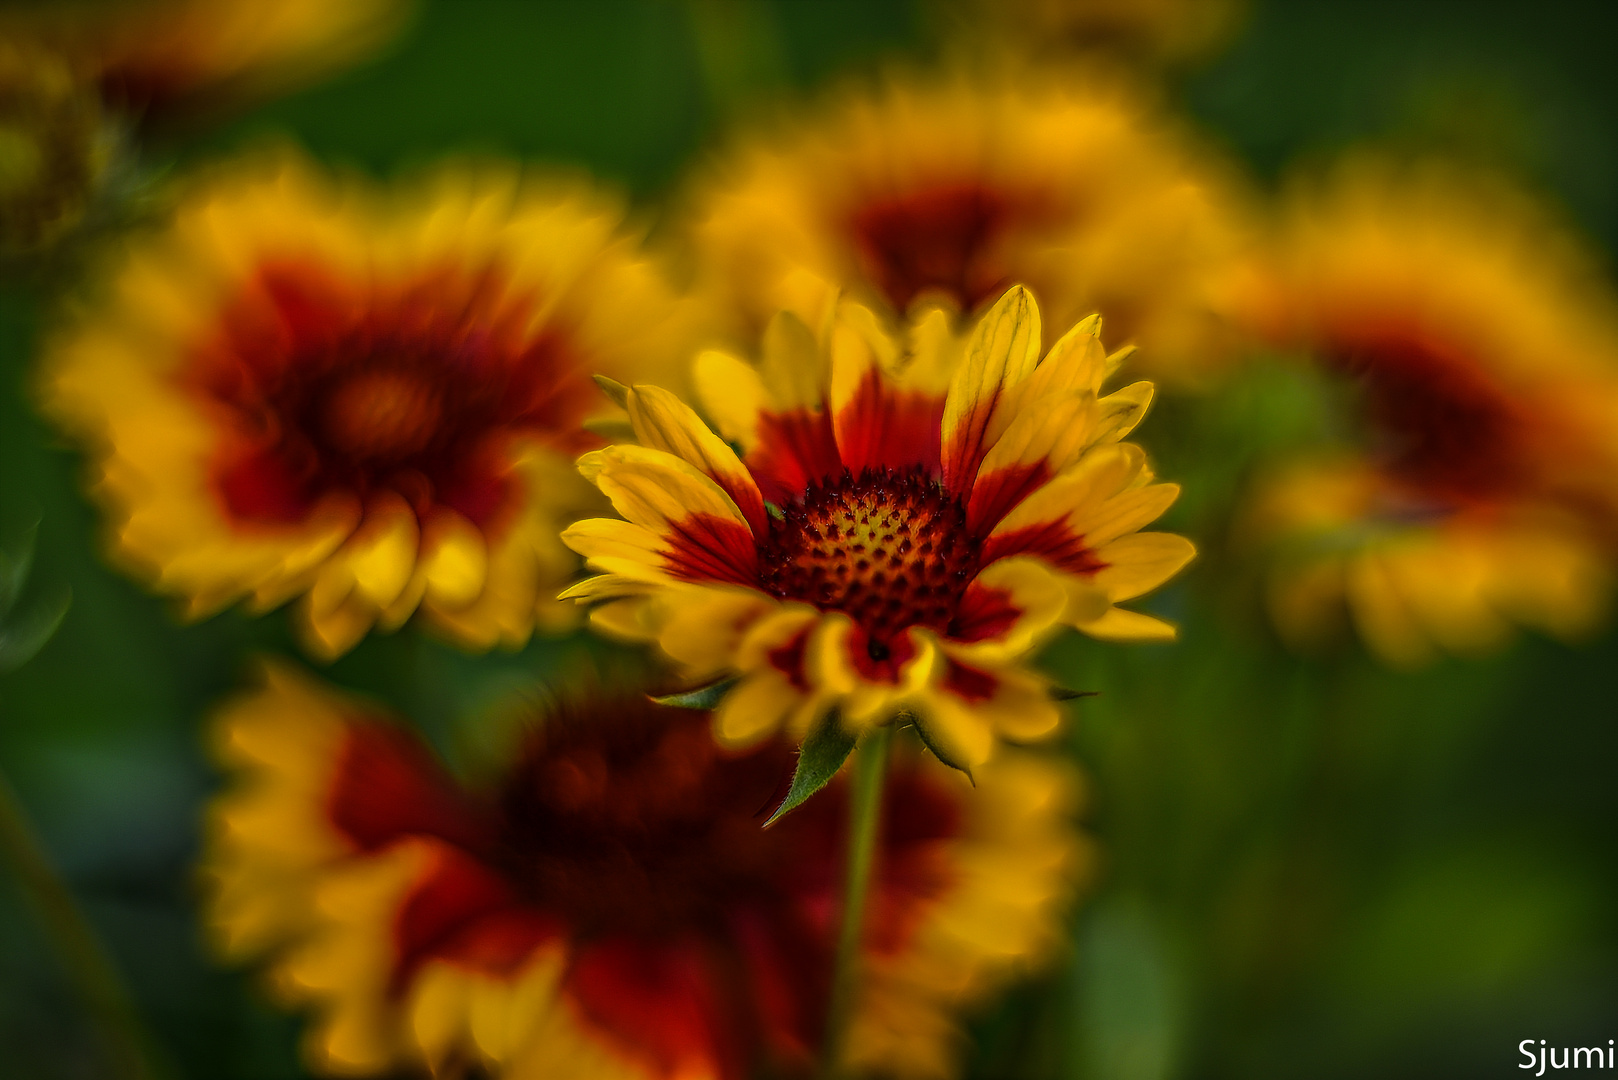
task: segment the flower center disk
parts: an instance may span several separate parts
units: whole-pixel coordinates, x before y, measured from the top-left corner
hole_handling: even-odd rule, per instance
[[[432,439],[440,419],[440,406],[433,388],[423,380],[408,373],[383,369],[361,373],[345,381],[332,394],[325,411],[324,433],[333,446],[359,459],[399,459],[424,450]]]
[[[977,546],[967,531],[964,507],[920,468],[902,471],[870,470],[831,483],[812,485],[801,502],[785,506],[781,520],[772,519],[770,535],[761,550],[761,577],[765,590],[779,598],[807,602],[824,611],[843,611],[869,634],[874,659],[883,659],[894,638],[913,625],[945,632],[977,567]]]

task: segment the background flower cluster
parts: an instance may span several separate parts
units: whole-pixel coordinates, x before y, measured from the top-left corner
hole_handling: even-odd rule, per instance
[[[982,670],[954,639],[937,701],[969,701],[1013,743],[1049,732],[1048,684],[1087,691],[1037,757],[1002,749],[971,796],[903,757],[894,791],[941,813],[888,819],[898,871],[878,927],[949,894],[912,948],[881,953],[854,1052],[858,1067],[905,1075],[1107,1078],[1479,1075],[1515,1062],[1504,1031],[1593,1046],[1615,1004],[1612,586],[1618,564],[1618,298],[1605,253],[1618,238],[1610,156],[1618,109],[1585,6],[1292,4],[1214,0],[495,3],[150,3],[15,6],[0,12],[0,191],[5,201],[0,351],[0,761],[176,1075],[281,1078],[326,1071],[606,1075],[625,1066],[565,1026],[505,1047],[460,999],[488,1001],[427,961],[393,999],[325,979],[314,915],[266,900],[287,884],[218,837],[255,827],[253,793],[296,784],[309,745],[413,728],[430,751],[396,751],[412,791],[539,767],[510,747],[513,716],[649,657],[577,629],[582,611],[553,599],[582,569],[556,532],[607,505],[566,463],[605,444],[649,437],[647,391],[595,390],[582,370],[668,386],[746,456],[758,434],[723,402],[783,341],[782,310],[811,336],[854,325],[876,348],[943,356],[1012,283],[1033,290],[1047,346],[1095,310],[1120,371],[1083,416],[1126,443],[1130,489],[1158,493],[1118,533],[1154,526],[1194,540],[1200,559],[1163,589],[1191,552],[1176,536],[1131,535],[1093,593],[1067,595],[1064,620],[1091,635],[1039,635],[1038,675]],[[294,499],[308,531],[244,546],[173,490],[185,440],[208,424],[121,369],[119,348],[256,357],[265,327],[323,289],[298,267],[254,281],[217,344],[186,305],[233,293],[234,252],[303,228],[363,285],[410,261],[452,271],[385,298],[387,313],[446,310],[488,329],[470,344],[456,322],[401,342],[450,340],[477,377],[497,381],[547,350],[542,319],[583,362],[556,384],[429,399],[373,379],[348,414],[341,381],[317,432],[359,460],[409,450],[447,407],[467,415],[465,441],[511,430],[521,488],[425,471],[434,488],[413,501]],[[277,842],[341,902],[352,948],[386,877],[471,859],[494,891],[530,886],[507,862],[510,801],[494,816],[452,797],[428,828],[379,822]],[[22,1076],[102,1076],[103,1048],[19,892],[0,886],[0,1044]],[[653,1053],[663,1074],[733,1068],[751,1053],[625,989],[646,972],[597,942],[565,961],[577,995]],[[596,628],[687,656],[712,647],[628,603],[621,560],[580,594],[619,605]],[[292,464],[243,445],[223,486],[259,525],[285,517]],[[757,1042],[788,1073],[808,1059],[819,1003],[800,989],[763,1004]],[[768,907],[816,925],[830,896],[812,857]],[[537,930],[492,901],[466,919],[466,953]],[[319,861],[395,827],[408,838],[367,871]],[[465,252],[501,251],[519,270],[497,288],[452,272]],[[705,739],[674,734],[649,754],[697,773],[715,767]],[[775,670],[774,712],[795,740],[801,660]],[[902,684],[890,641],[860,636],[856,653]],[[401,1000],[416,1033],[402,1043],[366,1008]],[[515,1013],[549,970],[539,961],[502,985]],[[284,665],[253,672],[264,654],[314,658],[324,690]],[[794,826],[806,851],[840,826],[826,809]],[[751,953],[764,972],[801,938],[775,931]],[[673,814],[674,787],[623,806]],[[242,374],[224,364],[207,376],[225,402]],[[268,980],[239,967],[277,941]]]

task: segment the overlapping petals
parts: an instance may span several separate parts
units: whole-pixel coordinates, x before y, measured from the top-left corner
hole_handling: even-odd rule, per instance
[[[566,626],[572,612],[553,597],[576,563],[555,536],[561,523],[587,511],[596,498],[571,467],[576,454],[602,441],[586,427],[610,409],[589,380],[596,370],[631,378],[683,353],[684,310],[621,227],[616,203],[576,180],[526,180],[504,168],[445,168],[416,186],[385,194],[355,180],[334,181],[286,151],[217,171],[187,188],[172,225],[129,248],[102,295],[87,301],[49,351],[42,386],[48,409],[91,447],[99,473],[94,490],[114,519],[112,547],[122,562],[200,617],[245,597],[259,611],[300,596],[299,623],[307,648],[323,658],[343,653],[374,626],[394,628],[420,609],[449,636],[474,647],[521,644],[536,628]]]
[[[996,734],[1020,740],[1048,734],[1059,714],[1043,679],[1023,666],[1033,649],[1064,624],[1109,640],[1165,640],[1174,630],[1154,617],[1114,606],[1163,584],[1193,556],[1191,544],[1176,535],[1139,532],[1169,507],[1178,488],[1155,482],[1141,449],[1124,441],[1151,401],[1148,383],[1100,393],[1125,353],[1105,354],[1096,317],[1074,327],[1040,360],[1040,316],[1032,295],[1018,286],[1004,295],[964,340],[950,334],[944,311],[925,313],[901,343],[886,335],[869,309],[846,302],[819,336],[788,313],[771,324],[758,366],[715,352],[699,357],[695,378],[717,435],[680,399],[653,386],[614,387],[640,441],[587,454],[579,464],[623,518],[580,521],[562,536],[599,573],[564,595],[599,603],[592,615],[598,628],[631,639],[655,641],[693,677],[741,676],[718,713],[718,735],[729,744],[745,743],[784,726],[800,739],[830,714],[852,731],[905,716],[941,758],[968,770],[989,759]]]
[[[1296,189],[1277,239],[1274,266],[1249,294],[1249,311],[1271,341],[1309,354],[1330,380],[1348,384],[1353,447],[1326,447],[1259,481],[1243,525],[1248,538],[1271,549],[1270,601],[1282,632],[1300,644],[1321,638],[1346,609],[1368,644],[1387,661],[1409,667],[1446,652],[1474,654],[1499,646],[1518,623],[1569,638],[1598,626],[1610,595],[1618,504],[1618,299],[1591,262],[1542,209],[1509,188],[1432,164],[1413,166],[1364,157],[1348,160],[1326,179]]]
[[[558,704],[523,728],[483,786],[457,784],[418,739],[370,706],[334,694],[283,668],[268,668],[261,686],[226,708],[217,727],[217,751],[236,781],[212,808],[203,873],[209,930],[228,958],[265,961],[277,999],[315,1014],[305,1042],[310,1065],[323,1074],[362,1076],[411,1071],[517,1080],[562,1077],[662,1080],[744,1080],[766,1062],[795,1076],[811,1068],[829,981],[844,820],[839,800],[820,800],[769,830],[759,830],[756,810],[790,766],[792,746],[779,739],[738,754],[716,748],[701,713],[657,707],[635,693],[592,694]],[[863,986],[847,1055],[854,1066],[900,1077],[945,1078],[956,1072],[959,1008],[1050,952],[1061,937],[1061,913],[1084,875],[1088,852],[1070,823],[1078,790],[1066,769],[1018,752],[981,771],[976,789],[918,753],[895,760],[867,926]]]

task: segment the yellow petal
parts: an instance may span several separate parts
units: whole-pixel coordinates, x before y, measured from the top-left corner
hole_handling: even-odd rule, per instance
[[[627,409],[636,434],[642,445],[674,455],[689,463],[718,483],[733,498],[757,536],[766,530],[763,501],[755,482],[731,448],[707,427],[692,409],[670,392],[654,386],[635,386],[627,392]]]
[[[775,411],[787,411],[800,408],[817,409],[823,406],[826,386],[829,379],[829,358],[819,344],[810,328],[793,312],[782,310],[772,318],[763,335],[760,373],[771,394]]]
[[[804,697],[778,672],[766,669],[757,671],[747,677],[727,694],[714,715],[714,734],[719,743],[731,747],[743,747],[754,743],[779,729],[789,713],[801,703]]]
[[[366,517],[360,528],[335,558],[347,561],[353,576],[355,591],[376,607],[381,608],[391,604],[407,586],[415,567],[419,538],[419,526],[414,511],[398,496],[386,496],[367,508]]]
[[[1099,400],[1099,417],[1094,438],[1098,441],[1116,441],[1125,437],[1137,426],[1145,416],[1155,395],[1155,385],[1148,381],[1141,381],[1129,385]]]
[[[960,485],[975,462],[1001,395],[1035,369],[1040,343],[1039,311],[1030,293],[1022,286],[1014,286],[983,316],[968,339],[964,361],[952,381],[945,404],[942,426],[944,483],[953,487]]]
[[[1054,478],[1030,495],[1002,519],[990,535],[1003,535],[1057,521],[1069,521],[1088,541],[1087,520],[1092,511],[1125,489],[1139,475],[1145,464],[1144,454],[1131,444],[1118,444],[1098,448],[1085,455],[1078,463]]]
[[[444,506],[433,511],[423,529],[422,559],[427,599],[433,604],[448,607],[462,607],[472,602],[483,591],[488,571],[488,550],[482,532],[463,516]]]
[[[1152,484],[1124,492],[1085,512],[1076,511],[1069,520],[1074,529],[1084,535],[1087,545],[1097,548],[1108,545],[1118,538],[1139,529],[1160,517],[1178,497],[1181,488],[1175,484]]]
[[[709,350],[698,355],[694,368],[694,381],[699,398],[725,438],[740,445],[746,453],[756,445],[760,414],[765,411],[773,411],[773,401],[756,367],[726,354]]]
[[[692,515],[703,514],[733,522],[752,533],[750,526],[732,498],[711,479],[689,463],[669,453],[640,446],[618,445],[585,455],[579,462],[580,472],[597,484],[623,518],[665,535],[674,532],[673,527]]]
[[[1027,654],[1056,627],[1067,607],[1067,598],[1057,575],[1041,559],[1025,556],[1012,556],[992,563],[979,574],[973,584],[992,590],[1002,590],[1010,594],[1009,603],[1020,612],[1016,621],[996,637],[976,642],[949,642],[948,647],[952,655],[970,656],[975,658],[972,662],[981,665],[997,663]]]
[[[1166,581],[1186,565],[1197,554],[1194,545],[1184,537],[1166,533],[1132,533],[1096,549],[1096,556],[1108,565],[1094,575],[1094,584],[1106,590],[1113,602],[1127,600],[1141,595]]]
[[[1087,635],[1103,640],[1123,642],[1172,642],[1177,636],[1177,629],[1171,624],[1147,615],[1114,607],[1110,609],[1098,619],[1076,624],[1076,628]]]

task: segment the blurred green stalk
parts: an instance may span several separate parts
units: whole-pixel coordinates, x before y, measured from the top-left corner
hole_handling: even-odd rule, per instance
[[[821,1051],[820,1075],[827,1079],[839,1075],[846,1038],[859,985],[865,909],[880,824],[883,794],[894,724],[888,723],[874,728],[854,753],[847,863],[839,934],[824,1038]]]
[[[111,961],[68,888],[52,866],[7,778],[0,772],[0,852],[43,925],[60,960],[75,985],[98,1031],[118,1076],[133,1080],[161,1080],[169,1074],[155,1062],[152,1044]]]

